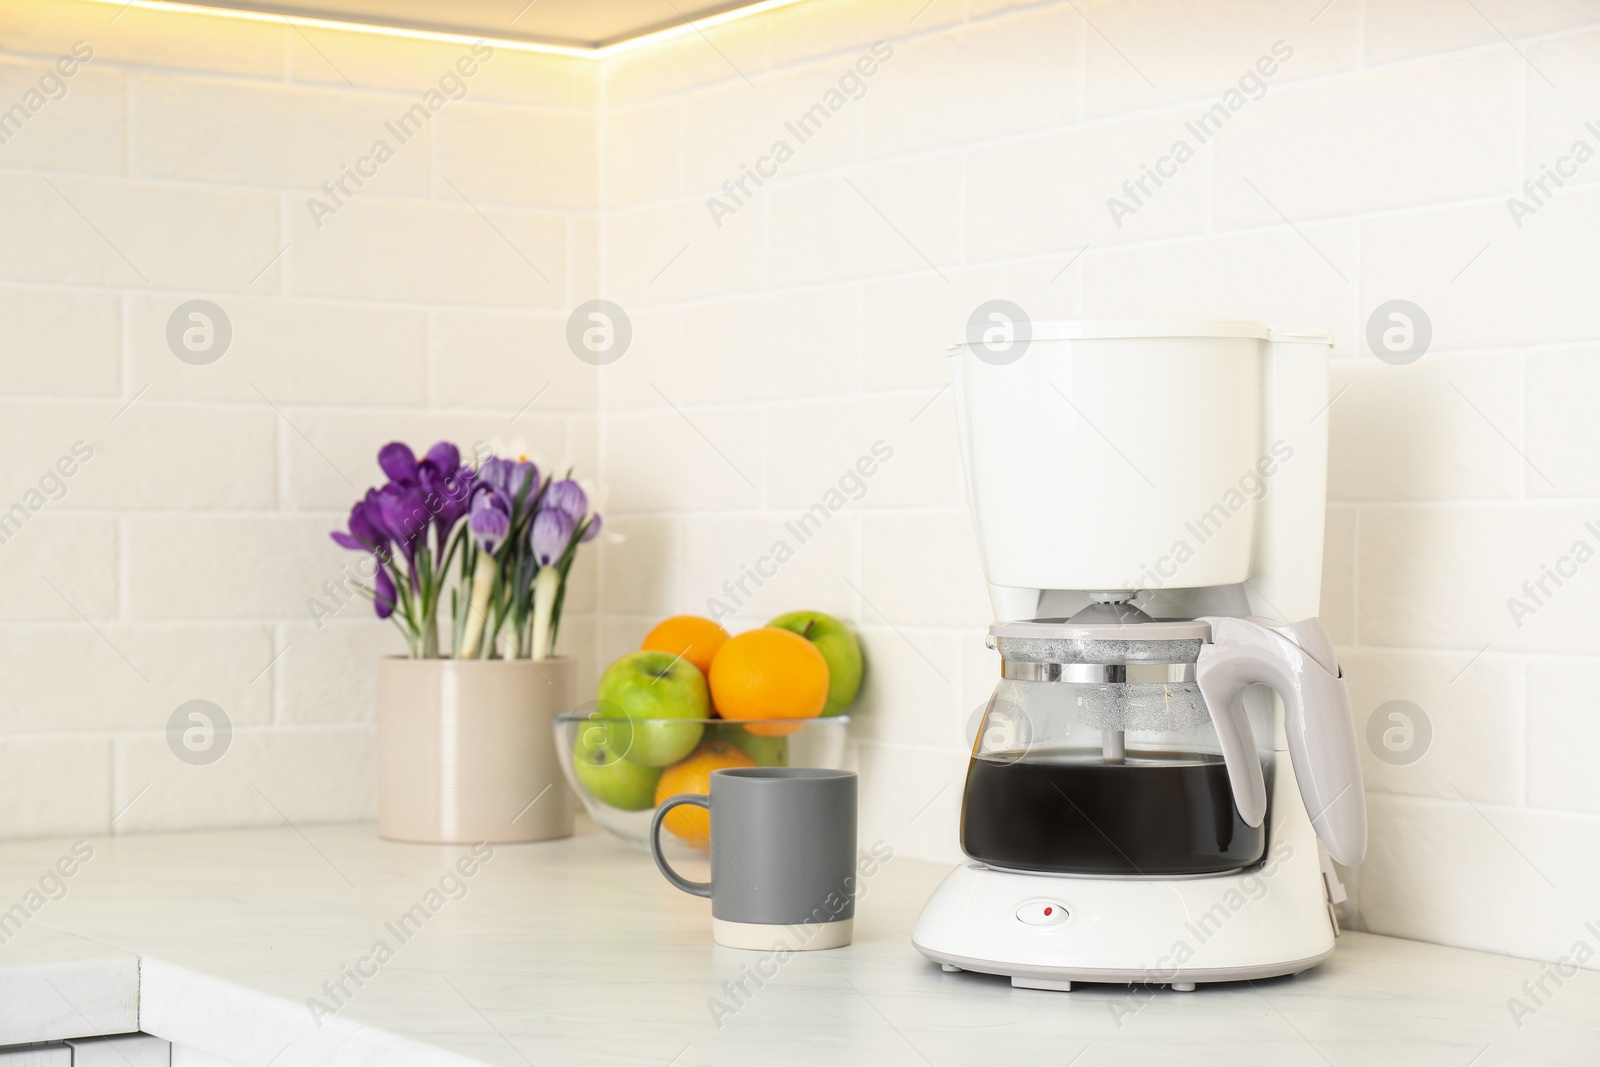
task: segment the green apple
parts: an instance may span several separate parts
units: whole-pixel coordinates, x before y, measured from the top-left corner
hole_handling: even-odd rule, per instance
[[[829,697],[821,713],[822,717],[836,716],[845,711],[855,699],[860,689],[863,672],[863,659],[858,641],[843,623],[831,616],[818,611],[799,611],[785,614],[771,620],[767,625],[796,633],[812,642],[823,655],[830,672]]]
[[[788,767],[788,737],[768,737],[751,734],[744,726],[733,723],[708,726],[707,739],[721,740],[737,748],[761,767]]]
[[[574,746],[573,763],[575,774],[582,787],[595,799],[612,807],[627,811],[641,811],[653,807],[656,785],[662,770],[633,762],[623,757],[632,733],[624,724],[596,721],[579,728]]]
[[[650,767],[665,767],[687,756],[700,741],[704,726],[696,720],[710,717],[710,699],[706,679],[692,663],[666,652],[640,651],[621,656],[601,675],[597,695],[598,710],[602,716],[625,716],[632,724],[630,744],[626,748],[625,759]]]

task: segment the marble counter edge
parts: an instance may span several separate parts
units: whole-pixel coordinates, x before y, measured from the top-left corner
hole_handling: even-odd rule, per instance
[[[11,931],[0,943],[0,1045],[128,1033],[140,1029],[140,956],[35,922]]]
[[[382,1028],[350,1021],[336,1014],[316,1021],[307,1005],[151,956],[141,960],[139,1017],[144,1032],[231,1063],[296,1067],[329,1063],[385,1065],[403,1063],[410,1067],[484,1067],[484,1063]]]
[[[332,1016],[316,1022],[306,1005],[154,957],[141,955],[33,923],[0,943],[0,1046],[130,1033],[142,1031],[231,1063],[289,1066],[330,1062],[384,1064],[401,1062],[420,1067],[482,1067],[482,1062],[383,1029]]]

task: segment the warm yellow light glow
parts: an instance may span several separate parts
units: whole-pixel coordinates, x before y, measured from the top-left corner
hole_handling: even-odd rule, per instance
[[[800,0],[766,0],[595,48],[501,38],[490,36],[393,26],[331,18],[265,12],[167,0],[89,0],[112,6],[181,14],[214,16],[246,21],[467,45],[481,40],[495,47],[526,52],[598,59],[692,33],[795,3]]]
[[[607,56],[648,46],[661,41],[682,36],[796,3],[801,0],[762,0],[757,3],[709,16],[693,19],[688,22],[613,43],[600,49],[585,50],[584,54],[602,58]]]

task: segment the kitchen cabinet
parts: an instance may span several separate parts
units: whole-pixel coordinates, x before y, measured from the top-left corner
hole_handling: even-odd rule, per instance
[[[0,1067],[171,1067],[173,1061],[171,1045],[167,1042],[147,1034],[124,1034],[103,1036],[55,1042],[0,1047]]]
[[[23,1046],[0,1048],[0,1067],[73,1067],[72,1049],[63,1044]]]

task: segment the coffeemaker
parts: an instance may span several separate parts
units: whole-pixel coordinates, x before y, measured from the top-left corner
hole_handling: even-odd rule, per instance
[[[1318,619],[1326,479],[1329,336],[1237,320],[1153,319],[1034,323],[964,337],[949,350],[967,491],[995,617],[986,642],[1000,654],[1000,677],[981,718],[968,769],[961,816],[962,863],[937,888],[914,927],[913,945],[944,968],[1007,975],[1016,986],[1070,991],[1073,982],[1142,983],[1192,991],[1196,984],[1300,973],[1332,954],[1342,891],[1333,862],[1358,866],[1367,848],[1364,794],[1346,687],[1331,641]]]

